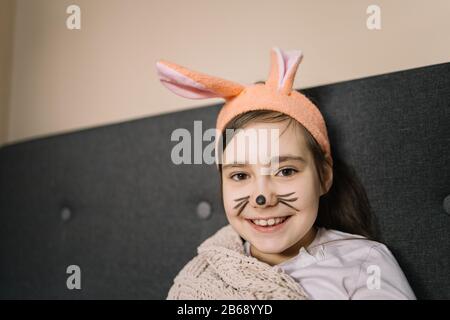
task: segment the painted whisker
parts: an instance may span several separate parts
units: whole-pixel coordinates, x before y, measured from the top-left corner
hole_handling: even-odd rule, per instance
[[[236,205],[233,209],[236,209],[242,205],[243,203],[248,202],[248,200],[244,200],[242,201]]]
[[[250,196],[246,196],[241,198],[235,199],[234,200],[234,201],[238,201],[246,199],[249,199]]]
[[[249,202],[250,201],[246,201],[242,207],[240,209],[237,214],[238,217],[240,215],[242,211]]]
[[[294,192],[290,192],[292,193],[289,193],[281,195],[277,195],[277,203],[281,203],[280,202],[289,207],[297,211],[301,211],[296,208],[288,203],[289,202],[294,202],[299,199],[297,198],[299,197],[292,198],[288,198],[290,199],[286,198],[296,193]]]
[[[298,198],[285,199],[283,198],[279,198],[277,199],[289,202],[292,202],[297,200]]]
[[[281,195],[277,195],[277,197],[287,197],[295,193],[296,192],[292,192],[287,194]]]
[[[237,215],[241,215],[240,214],[245,207],[249,201],[250,196],[244,196],[246,197],[237,198],[239,199],[234,199],[235,203],[237,201],[239,201],[233,209],[237,209],[240,208]]]
[[[299,210],[283,200],[280,200],[278,201],[293,209],[297,211],[301,211]]]

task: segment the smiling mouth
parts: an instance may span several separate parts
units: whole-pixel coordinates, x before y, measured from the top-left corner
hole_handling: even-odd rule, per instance
[[[276,217],[261,219],[245,219],[254,225],[261,227],[265,227],[268,228],[276,226],[282,224],[292,216],[284,216],[282,217]]]

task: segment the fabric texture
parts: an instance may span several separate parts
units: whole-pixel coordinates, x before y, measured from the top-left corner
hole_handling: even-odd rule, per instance
[[[277,268],[271,266],[245,254],[243,240],[231,225],[227,225],[203,242],[198,248],[198,255],[188,262],[175,278],[167,297],[168,300],[183,299],[224,299],[228,300],[245,299],[272,300],[282,299],[297,300],[305,300],[307,296],[301,286],[291,277]]]
[[[256,110],[269,110],[278,111],[288,115],[295,119],[305,127],[317,141],[322,149],[328,162],[332,165],[333,163],[326,125],[323,116],[317,107],[306,96],[292,88],[296,72],[303,56],[300,50],[284,51],[274,46],[271,51],[271,65],[268,78],[264,85],[260,83],[246,86],[230,81],[188,69],[171,62],[161,60],[156,63],[157,73],[162,84],[176,94],[191,99],[222,98],[226,101],[218,115],[216,123],[216,135],[223,134],[227,124],[235,117],[246,112]],[[219,165],[222,146],[222,140],[216,137],[215,143],[216,157],[216,164]]]

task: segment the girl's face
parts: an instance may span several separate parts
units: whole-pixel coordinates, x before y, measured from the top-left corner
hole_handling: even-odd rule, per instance
[[[294,125],[289,126],[286,130],[287,121],[275,123],[250,123],[234,136],[224,151],[222,171],[224,208],[229,222],[242,237],[251,243],[252,248],[264,254],[281,254],[301,242],[312,228],[317,216],[319,202],[319,198],[323,193],[312,157],[300,128]],[[243,136],[251,136],[250,131],[258,133],[258,129],[278,130],[278,149],[270,134],[258,135],[257,147],[244,141]],[[279,156],[278,163],[271,168],[267,163],[267,158],[258,157],[256,161],[250,161],[255,152],[264,155]],[[264,172],[264,168],[271,170]]]

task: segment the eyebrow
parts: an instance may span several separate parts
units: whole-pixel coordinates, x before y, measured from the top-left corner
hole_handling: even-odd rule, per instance
[[[303,157],[299,156],[289,155],[285,155],[283,156],[279,156],[279,163],[293,160],[301,161],[300,162],[306,163],[306,161]]]
[[[291,155],[284,155],[278,157],[278,162],[281,163],[293,160],[295,161],[299,161],[303,163],[306,163],[306,161],[303,157],[299,156]],[[234,162],[236,163],[231,163],[222,165],[222,170],[224,170],[231,167],[242,167],[247,165],[249,163],[240,163]],[[274,162],[274,159],[277,157],[273,157],[275,158],[272,158],[271,162]]]

